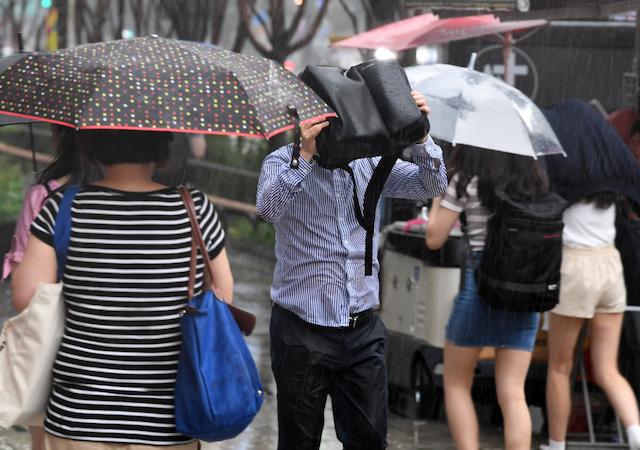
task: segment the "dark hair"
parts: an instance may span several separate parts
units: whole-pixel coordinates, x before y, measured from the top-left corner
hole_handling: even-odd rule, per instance
[[[81,147],[89,159],[99,162],[105,166],[124,163],[164,163],[169,157],[169,144],[173,138],[172,133],[167,132],[115,130],[79,130],[78,135],[78,140]]]
[[[84,153],[80,151],[76,141],[76,133],[75,129],[58,125],[52,125],[52,136],[56,149],[53,161],[45,168],[36,175],[36,182],[39,184],[46,184],[51,181],[66,176],[70,176],[66,184],[70,184],[85,185],[95,181],[102,176],[100,167],[88,159]]]
[[[459,178],[456,190],[457,198],[467,196],[467,186],[473,177],[478,176],[478,195],[483,206],[493,211],[495,200],[494,190],[498,189],[504,191],[516,200],[525,201],[533,199],[548,191],[549,185],[547,176],[537,161],[530,157],[496,151],[465,145],[459,145],[454,148],[448,163],[450,170],[450,179],[457,173]]]
[[[636,120],[630,130],[630,137],[633,137],[635,134],[640,133],[640,120]]]
[[[583,199],[588,203],[593,203],[599,209],[606,209],[617,202],[618,198],[618,195],[612,192],[601,192],[587,196]]]

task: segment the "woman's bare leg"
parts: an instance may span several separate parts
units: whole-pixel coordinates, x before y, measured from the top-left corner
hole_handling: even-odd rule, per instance
[[[476,364],[481,348],[477,347],[459,347],[447,341],[444,350],[444,376],[445,404],[449,427],[457,449],[462,450],[477,450],[479,445],[478,426],[474,405],[471,394],[471,390]]]
[[[495,375],[497,397],[501,409],[504,421],[505,450],[529,450],[531,446],[531,418],[525,396],[525,382],[531,360],[532,353],[524,350],[506,349],[497,349]]]
[[[550,439],[557,442],[565,442],[567,428],[571,410],[571,400],[570,377],[573,365],[575,347],[584,319],[558,315],[550,312],[549,316],[550,322],[548,338],[549,353],[546,392],[547,420]]]
[[[634,393],[627,380],[620,374],[618,366],[618,353],[623,317],[622,313],[614,314],[596,314],[589,324],[589,338],[592,362],[592,369],[595,381],[602,388],[625,427],[640,424],[638,405]]]

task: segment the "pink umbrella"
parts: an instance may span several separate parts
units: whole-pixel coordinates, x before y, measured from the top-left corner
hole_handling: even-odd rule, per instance
[[[493,15],[480,15],[440,19],[432,14],[424,14],[381,26],[334,43],[331,46],[338,47],[365,48],[372,49],[383,47],[391,50],[400,51],[424,45],[432,45],[493,34],[522,31],[541,26],[546,24],[547,20],[530,20],[503,22]]]
[[[523,31],[541,26],[546,24],[547,20],[529,20],[502,22],[498,19],[491,21],[482,18],[487,16],[470,16],[439,20],[431,30],[417,35],[412,39],[410,48],[425,45],[432,45],[482,36],[487,35]]]
[[[431,14],[424,14],[395,22],[364,32],[332,44],[335,47],[370,48],[368,49],[383,48],[398,51],[409,49],[424,45],[433,45],[487,35],[504,33],[505,35],[502,40],[505,65],[504,79],[507,80],[509,75],[508,63],[511,52],[511,46],[513,42],[513,33],[539,27],[547,24],[547,20],[527,20],[502,22],[496,17],[492,15],[485,15],[469,16],[441,19]]]
[[[469,16],[450,19],[440,19],[435,14],[424,14],[384,25],[331,44],[335,47],[343,47],[377,49],[381,47],[397,51],[413,48],[425,44],[421,41],[433,35],[437,38],[437,43],[446,42],[453,40],[464,39],[468,36],[457,37],[461,32],[456,30],[470,30],[500,23],[498,19],[492,15]],[[450,37],[444,36],[448,33]]]
[[[333,44],[333,46],[340,47],[346,47],[376,49],[381,47],[393,50],[397,50],[405,48],[409,48],[411,40],[419,33],[439,20],[438,16],[431,14],[424,14],[381,26],[358,34]]]

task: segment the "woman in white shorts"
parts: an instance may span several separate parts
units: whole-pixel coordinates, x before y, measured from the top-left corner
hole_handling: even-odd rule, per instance
[[[584,321],[589,320],[588,336],[594,380],[603,390],[626,428],[630,447],[635,450],[640,448],[640,430],[638,408],[634,394],[628,382],[618,371],[618,351],[624,311],[626,306],[626,292],[620,255],[614,246],[615,232],[615,195],[611,193],[600,193],[572,204],[564,213],[563,256],[561,272],[560,303],[551,311],[549,334],[549,358],[546,396],[547,403],[550,450],[564,450],[571,407],[570,375],[572,371],[576,343]]]

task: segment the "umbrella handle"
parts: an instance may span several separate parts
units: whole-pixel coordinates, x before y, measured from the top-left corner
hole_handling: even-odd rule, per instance
[[[477,53],[475,52],[473,52],[470,57],[470,59],[467,68],[471,70],[475,70],[475,65],[477,57]]]
[[[299,165],[300,151],[300,144],[301,138],[300,127],[299,125],[300,121],[299,116],[297,110],[293,105],[288,106],[288,111],[291,116],[293,120],[295,133],[294,137],[292,157],[291,159],[290,168],[294,169],[298,169]]]

